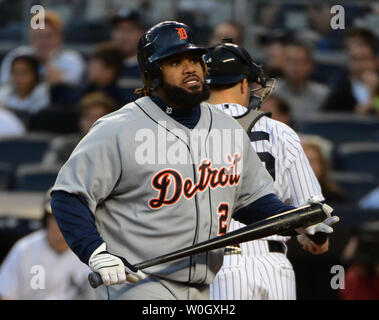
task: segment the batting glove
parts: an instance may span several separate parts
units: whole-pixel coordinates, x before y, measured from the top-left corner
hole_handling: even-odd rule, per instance
[[[329,247],[329,240],[327,236],[326,235],[325,241],[321,244],[316,243],[310,239],[307,235],[303,234],[301,234],[297,236],[297,241],[301,244],[304,250],[308,251],[313,254],[316,255],[322,254],[328,251]]]
[[[326,215],[327,217],[323,222],[312,225],[305,228],[299,228],[295,230],[300,234],[304,234],[313,236],[316,232],[322,232],[327,234],[331,234],[334,230],[331,226],[338,222],[340,220],[338,216],[332,216],[333,208],[330,206],[326,204],[321,204],[322,203],[317,199],[312,197],[309,201],[308,199],[308,204],[316,203],[320,204],[323,211]]]
[[[92,271],[99,273],[102,279],[103,283],[107,286],[126,283],[126,282],[135,283],[146,278],[145,274],[134,267],[123,258],[114,255],[109,253],[106,248],[106,244],[104,243],[93,252],[89,260],[89,266]]]

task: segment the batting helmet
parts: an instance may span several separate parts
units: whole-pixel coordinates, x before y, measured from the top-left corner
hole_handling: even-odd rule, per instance
[[[159,87],[161,83],[162,73],[159,63],[162,60],[177,54],[189,51],[197,51],[201,57],[208,50],[194,44],[190,28],[185,24],[174,21],[166,21],[158,24],[149,29],[140,39],[138,45],[138,52],[137,56],[139,67],[144,79],[145,83],[147,79],[150,79],[152,88],[155,89]]]

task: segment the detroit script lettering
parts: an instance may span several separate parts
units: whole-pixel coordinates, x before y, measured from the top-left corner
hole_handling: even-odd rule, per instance
[[[191,199],[197,192],[202,192],[208,187],[213,189],[220,186],[222,187],[228,185],[230,186],[237,185],[240,179],[240,175],[238,172],[238,164],[241,159],[240,153],[235,153],[232,158],[229,154],[228,156],[228,160],[233,163],[228,167],[212,168],[212,162],[208,159],[202,160],[200,165],[198,166],[199,176],[199,180],[196,184],[191,178],[187,178],[183,181],[182,175],[176,169],[165,169],[157,173],[152,179],[152,187],[158,191],[158,196],[149,201],[149,207],[153,209],[158,209],[165,205],[167,206],[175,204],[184,195],[187,199]],[[168,195],[168,189],[172,183],[174,191],[172,195]]]

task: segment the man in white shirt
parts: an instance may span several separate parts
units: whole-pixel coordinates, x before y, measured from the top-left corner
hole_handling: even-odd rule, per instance
[[[35,232],[20,239],[13,247],[3,262],[0,268],[0,299],[27,300],[59,300],[94,299],[94,291],[89,285],[87,279],[89,268],[79,260],[69,248],[63,237],[51,212],[49,192],[44,202],[44,207],[46,228]]]
[[[277,95],[288,102],[291,109],[291,113],[295,119],[302,119],[310,113],[314,113],[320,111],[329,93],[329,89],[324,85],[309,79],[314,67],[311,50],[306,45],[299,42],[293,42],[285,45],[284,55],[285,63],[283,67],[284,78],[278,79],[275,91]]]
[[[25,128],[23,124],[12,112],[5,109],[0,106],[0,137],[9,136],[21,136],[25,134]]]

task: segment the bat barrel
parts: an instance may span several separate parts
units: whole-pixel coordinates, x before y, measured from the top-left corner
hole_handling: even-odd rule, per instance
[[[326,215],[322,209],[320,204],[312,204],[289,211],[249,225],[243,228],[230,232],[226,234],[177,251],[148,260],[134,265],[137,269],[143,269],[182,258],[195,254],[221,248],[227,246],[254,240],[277,234],[285,233],[301,227],[306,227],[321,222],[326,219]],[[91,272],[88,277],[90,285],[95,288],[103,283],[99,274]]]

